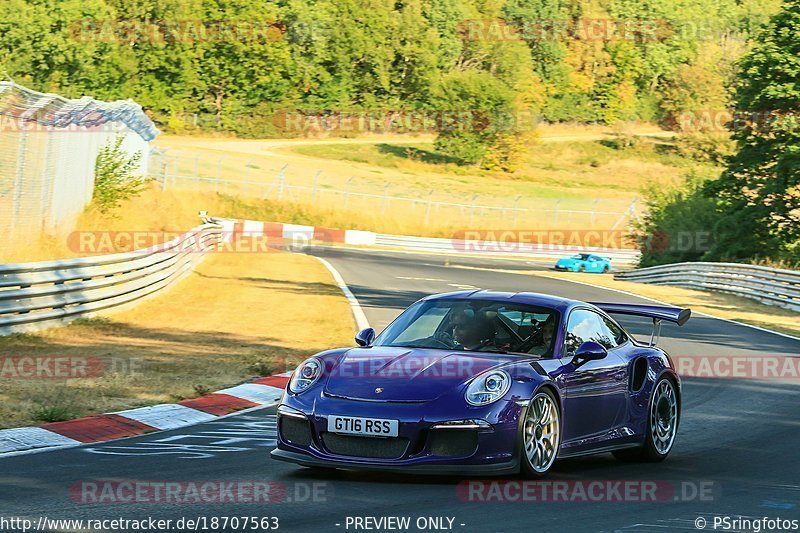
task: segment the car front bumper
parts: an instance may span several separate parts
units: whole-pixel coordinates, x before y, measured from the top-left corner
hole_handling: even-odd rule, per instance
[[[454,476],[471,475],[502,475],[515,474],[520,471],[520,465],[518,457],[505,462],[474,465],[426,463],[409,464],[393,463],[371,463],[362,461],[342,460],[328,457],[320,458],[309,454],[276,448],[270,453],[271,457],[277,460],[284,461],[309,467],[337,468],[344,469],[378,471],[433,475],[450,475]]]
[[[275,459],[308,466],[453,475],[474,474],[498,475],[519,472],[519,454],[517,449],[521,427],[520,421],[524,407],[514,400],[501,400],[483,408],[446,409],[447,402],[439,401],[420,403],[370,402],[328,397],[320,394],[315,397],[286,397],[278,412],[278,445],[270,455]],[[336,415],[399,420],[398,437],[385,438],[344,435],[326,432],[328,415]],[[479,420],[480,424],[469,424],[473,420]]]

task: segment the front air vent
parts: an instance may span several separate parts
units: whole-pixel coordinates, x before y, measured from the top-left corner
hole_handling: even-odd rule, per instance
[[[409,439],[400,437],[380,438],[343,435],[323,431],[321,435],[324,446],[333,454],[357,457],[384,459],[396,459],[404,455],[409,443]]]
[[[281,416],[279,419],[279,428],[282,439],[290,443],[301,446],[307,446],[311,444],[312,440],[312,434],[310,424],[308,420],[303,420]]]
[[[474,430],[458,429],[433,429],[429,435],[431,455],[445,457],[465,457],[474,454],[478,445],[478,432]]]

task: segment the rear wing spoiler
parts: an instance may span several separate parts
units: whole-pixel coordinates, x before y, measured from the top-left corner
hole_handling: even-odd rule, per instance
[[[691,310],[687,308],[633,304],[603,303],[591,303],[608,314],[621,314],[639,316],[651,318],[653,322],[653,331],[651,335],[650,344],[652,347],[656,344],[660,335],[660,331],[661,321],[664,320],[675,323],[679,326],[683,326],[688,321],[691,316]]]

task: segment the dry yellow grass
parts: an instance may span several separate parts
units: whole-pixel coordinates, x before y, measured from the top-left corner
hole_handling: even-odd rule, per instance
[[[324,266],[312,257],[280,252],[263,253],[219,253],[210,255],[196,270],[167,291],[128,310],[37,333],[0,338],[3,357],[89,357],[102,359],[104,371],[99,377],[66,380],[36,379],[4,380],[0,395],[0,427],[15,427],[40,422],[43,415],[66,418],[179,400],[236,384],[258,375],[285,371],[309,355],[331,347],[352,344],[354,325],[348,304]]]
[[[615,132],[611,128],[564,125],[539,128],[540,143],[531,148],[528,166],[511,175],[445,163],[432,151],[432,135],[407,136],[369,135],[352,139],[331,138],[246,140],[230,138],[161,135],[156,143],[174,157],[167,175],[198,176],[211,180],[199,184],[183,180],[168,182],[168,186],[203,187],[249,198],[278,197],[276,179],[283,168],[287,187],[282,201],[295,203],[298,211],[313,215],[326,213],[324,219],[338,218],[347,220],[341,227],[430,236],[448,236],[463,229],[510,228],[560,230],[608,229],[625,223],[620,217],[648,184],[666,184],[678,180],[690,163],[676,156],[662,154],[653,142],[645,142],[636,150],[616,150],[595,142],[609,140]],[[636,125],[635,132],[658,138],[670,135],[652,126]],[[503,209],[471,209],[459,206],[436,205],[435,201],[507,208]],[[369,197],[346,196],[331,189],[373,194]],[[237,181],[237,185],[213,182],[216,177]],[[417,202],[387,199],[383,196],[411,198]],[[419,150],[410,156],[403,155],[409,146]],[[514,215],[513,206],[527,210]],[[320,219],[313,221],[318,225],[332,225]],[[334,211],[339,217],[327,216]],[[435,202],[429,209],[428,200]]]

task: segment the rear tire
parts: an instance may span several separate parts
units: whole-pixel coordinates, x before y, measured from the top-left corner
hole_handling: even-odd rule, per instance
[[[610,269],[608,265],[605,265],[602,272],[605,274],[609,273]]]
[[[521,462],[521,473],[527,478],[538,478],[546,476],[552,467],[557,456],[560,443],[561,428],[559,407],[555,396],[550,390],[545,388],[535,395],[526,409],[524,415],[520,446]]]
[[[675,385],[669,378],[663,377],[655,383],[648,407],[647,427],[644,443],[639,447],[613,451],[614,458],[624,461],[647,462],[659,462],[664,460],[670,452],[673,446],[680,417],[680,410]]]

